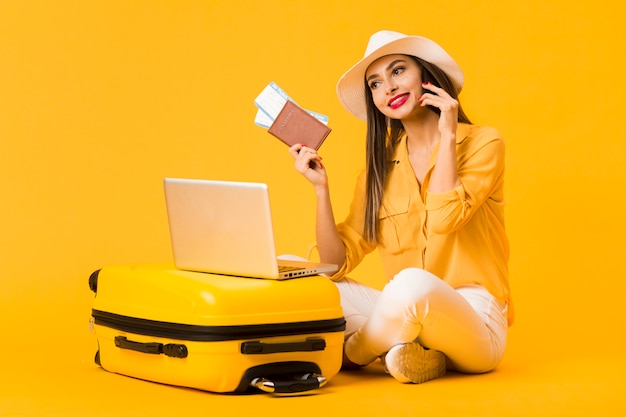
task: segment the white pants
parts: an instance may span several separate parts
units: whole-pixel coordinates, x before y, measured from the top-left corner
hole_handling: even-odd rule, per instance
[[[348,359],[357,364],[365,365],[384,354],[393,346],[400,343],[417,342],[426,348],[438,350],[446,355],[448,369],[471,373],[489,372],[500,362],[505,349],[508,326],[506,315],[507,306],[494,298],[485,288],[475,285],[454,289],[436,276],[422,269],[409,268],[400,272],[380,291],[348,278],[335,282],[341,294],[341,301],[347,323],[344,351]]]

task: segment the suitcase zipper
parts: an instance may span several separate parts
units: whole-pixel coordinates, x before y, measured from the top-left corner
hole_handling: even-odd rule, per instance
[[[192,341],[226,341],[244,339],[259,339],[269,337],[307,334],[314,333],[340,332],[345,330],[345,318],[341,318],[302,322],[292,322],[269,324],[229,326],[203,326],[157,321],[132,317],[117,314],[93,309],[92,314],[95,324],[116,329],[121,331],[149,336]]]

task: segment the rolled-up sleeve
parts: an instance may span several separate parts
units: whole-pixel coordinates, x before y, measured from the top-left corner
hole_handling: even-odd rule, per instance
[[[445,234],[453,232],[464,226],[469,221],[476,210],[489,198],[493,198],[495,190],[502,185],[504,174],[504,142],[495,129],[487,129],[467,150],[462,143],[457,147],[458,171],[461,185],[452,190],[442,193],[426,193],[427,226],[430,233]]]
[[[374,250],[376,246],[369,243],[364,239],[362,234],[364,217],[365,176],[363,172],[357,181],[353,200],[352,201],[349,213],[345,220],[337,225],[337,229],[345,249],[345,260],[343,264],[339,266],[337,273],[330,278],[337,281],[357,267],[366,255]]]

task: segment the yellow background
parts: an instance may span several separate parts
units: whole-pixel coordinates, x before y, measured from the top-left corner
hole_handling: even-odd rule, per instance
[[[27,372],[23,384],[44,374],[56,384],[67,384],[62,375],[71,368],[73,378],[82,378],[81,370],[90,370],[96,343],[87,326],[93,296],[86,285],[90,272],[108,264],[171,261],[171,254],[161,181],[166,176],[267,182],[270,187],[278,252],[304,255],[313,238],[314,200],[311,187],[294,169],[284,146],[253,123],[256,110],[252,100],[269,81],[275,81],[303,107],[329,115],[333,132],[321,150],[330,176],[336,217],[345,217],[363,156],[364,124],[347,113],[338,102],[334,89],[338,77],[362,56],[370,34],[383,28],[429,37],[443,45],[465,70],[466,85],[460,99],[473,122],[497,127],[507,142],[506,218],[511,247],[510,273],[517,314],[505,362],[523,368],[540,359],[623,355],[626,230],[624,107],[624,5],[608,0],[584,3],[563,0],[410,2],[393,0],[241,1],[6,0],[0,4],[0,366],[9,375]],[[0,407],[15,411],[33,399],[4,376]],[[374,255],[352,276],[381,286],[379,262]]]

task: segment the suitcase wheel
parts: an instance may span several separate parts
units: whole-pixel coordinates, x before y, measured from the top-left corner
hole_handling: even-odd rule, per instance
[[[320,375],[312,373],[308,373],[298,378],[286,380],[273,380],[261,377],[253,379],[249,385],[253,387],[265,392],[272,393],[298,393],[320,388],[327,382],[326,378]]]
[[[97,291],[98,276],[100,271],[101,270],[96,270],[90,275],[89,280],[89,288],[90,288],[92,292],[96,293]]]
[[[291,361],[289,362],[276,362],[255,366],[248,369],[244,374],[238,387],[235,392],[247,392],[259,391],[271,393],[298,393],[319,388],[325,384],[327,379],[323,376],[320,368],[316,363],[310,362]]]

